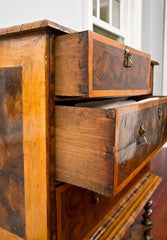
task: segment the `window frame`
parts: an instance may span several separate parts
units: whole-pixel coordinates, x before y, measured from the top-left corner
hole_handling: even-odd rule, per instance
[[[120,28],[114,27],[112,24],[112,0],[109,0],[109,23],[106,22],[101,19],[100,18],[100,0],[96,0],[97,2],[97,17],[95,16],[93,16],[93,7],[92,8],[92,17],[91,15],[92,20],[92,24],[97,26],[105,30],[114,34],[115,35],[124,39],[125,37],[125,32],[123,30],[123,22],[121,17],[120,18]],[[123,6],[125,1],[121,0],[120,1],[120,16],[123,16],[122,15],[122,10],[124,6]],[[93,4],[91,5],[93,6]]]
[[[82,0],[83,12],[83,30],[89,30],[93,31],[93,25],[95,25],[120,37],[124,39],[124,44],[125,44],[138,49],[141,50],[141,42],[142,12],[142,0],[121,0],[120,3],[120,30],[115,27],[112,26],[102,20],[98,19],[97,18],[93,16],[93,3],[92,5],[93,0]]]

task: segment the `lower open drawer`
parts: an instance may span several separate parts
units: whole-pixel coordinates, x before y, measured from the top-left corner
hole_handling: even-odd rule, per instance
[[[165,142],[167,138],[167,97],[153,97],[142,100],[124,100],[120,102],[113,100],[100,101],[77,104],[74,106],[66,106],[58,105],[55,107],[56,119],[55,129],[56,145],[55,151],[56,163],[56,179],[60,181],[65,182],[91,190],[110,197],[115,195],[129,183],[138,172],[142,169]]]

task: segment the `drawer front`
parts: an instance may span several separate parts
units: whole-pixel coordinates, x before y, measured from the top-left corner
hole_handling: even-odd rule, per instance
[[[151,101],[147,103],[139,104],[136,108],[136,106],[129,108],[130,107],[119,108],[117,112],[118,116],[118,149],[115,154],[116,162],[117,175],[116,182],[117,187],[126,182],[129,177],[134,174],[134,172],[141,168],[145,162],[148,162],[150,154],[154,153],[158,146],[163,144],[166,140],[167,136],[167,103],[165,99],[163,100]]]
[[[75,33],[59,36],[56,38],[55,53],[55,77],[56,75],[55,84],[55,95],[60,96],[91,97],[137,95],[147,94],[151,93],[152,89],[150,74],[150,55],[128,47],[115,41],[92,32],[87,31],[79,33]]]
[[[118,106],[114,108],[109,104],[104,106],[99,104],[85,107],[75,106],[56,106],[56,148],[55,152],[56,162],[56,174],[57,180],[79,186],[99,193],[108,196],[113,196],[123,189],[144,166],[150,161],[153,156],[167,139],[167,98],[162,98],[148,100],[144,102],[131,103],[125,106]]]
[[[91,37],[93,49],[92,64],[92,89],[95,93],[101,90],[109,90],[114,94],[119,95],[119,91],[123,90],[123,94],[127,95],[128,92],[133,95],[135,94],[135,91],[142,94],[150,90],[151,88],[149,76],[150,76],[150,60],[149,55],[140,52],[130,48],[128,48],[131,53],[131,66],[126,68],[125,63],[125,54],[126,46],[122,45],[110,44],[110,41],[101,41],[101,37],[99,35],[95,38]]]

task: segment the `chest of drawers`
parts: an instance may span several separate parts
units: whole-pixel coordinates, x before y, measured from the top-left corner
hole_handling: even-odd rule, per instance
[[[160,148],[167,138],[167,97],[152,97],[153,69],[155,62],[151,62],[150,55],[141,52],[91,32],[75,33],[71,30],[49,21],[41,21],[0,30],[0,154],[0,214],[0,240],[44,240],[121,239],[125,230],[134,220],[137,214],[150,197],[160,182],[160,178],[151,173],[149,163],[152,157]]]

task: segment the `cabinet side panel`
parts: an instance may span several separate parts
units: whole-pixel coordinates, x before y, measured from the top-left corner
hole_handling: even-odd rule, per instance
[[[24,197],[24,172],[23,149],[23,125],[22,102],[22,67],[6,67],[4,68],[0,68],[0,216],[0,227],[20,237],[25,237],[25,220]]]
[[[18,217],[20,223],[13,222],[20,227],[25,225],[25,235],[22,234],[23,238],[15,234],[13,234],[11,238],[11,232],[0,226],[0,239],[4,239],[4,233],[7,240],[17,239],[19,238],[29,240],[46,240],[50,239],[50,147],[49,106],[49,47],[48,36],[45,32],[41,33],[38,32],[33,34],[24,34],[17,37],[0,39],[0,68],[10,68],[21,66],[22,68],[21,84],[22,88],[19,96],[13,92],[13,88],[10,84],[6,87],[13,93],[13,97],[6,98],[6,100],[1,101],[1,105],[6,106],[11,105],[10,116],[13,120],[13,124],[16,124],[19,118],[17,114],[15,116],[14,113],[19,113],[20,102],[16,102],[22,99],[22,124],[17,132],[15,126],[11,135],[12,120],[8,123],[8,130],[10,133],[10,143],[13,144],[18,136],[19,139],[23,138],[22,144],[20,149],[23,144],[23,152],[14,146],[11,155],[15,156],[16,153],[23,157],[24,165],[24,172],[20,161],[16,166],[20,169],[19,174],[24,174],[24,182],[21,182],[21,190],[13,187],[10,182],[11,194],[9,197],[14,199],[13,206],[21,206],[18,211],[23,208],[23,217],[25,207],[25,220]],[[12,165],[11,173],[8,168],[7,171],[13,177],[15,173],[15,169]],[[12,81],[18,78],[16,73],[14,71]],[[24,194],[23,197],[25,202],[23,203],[19,194]],[[5,113],[8,112],[8,108],[4,107]],[[1,89],[0,97],[5,90]],[[5,215],[1,210],[0,217]],[[18,131],[23,132],[22,135],[18,135]],[[16,89],[20,89],[17,83]],[[2,118],[1,122],[4,124],[5,122]],[[19,198],[19,203],[17,203],[17,197]],[[19,175],[18,180],[22,179]],[[7,156],[10,154],[7,150]],[[24,193],[22,189],[24,184]],[[4,188],[3,193],[7,190]],[[13,160],[11,164],[15,164]],[[18,162],[19,157],[16,158]],[[10,119],[8,115],[7,119]],[[6,225],[10,225],[8,222]],[[8,80],[9,76],[6,77]],[[9,80],[11,81],[11,76]],[[6,127],[1,128],[5,129]]]

